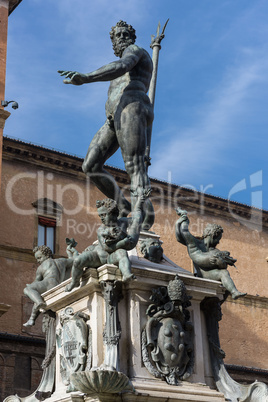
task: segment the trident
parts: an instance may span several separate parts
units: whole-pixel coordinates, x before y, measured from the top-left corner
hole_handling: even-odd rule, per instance
[[[160,22],[158,23],[156,35],[151,35],[151,42],[150,46],[153,50],[152,59],[153,64],[153,68],[152,77],[150,82],[149,93],[148,95],[150,100],[153,107],[154,108],[155,97],[157,77],[158,63],[159,56],[159,52],[161,48],[161,40],[165,37],[164,32],[166,27],[169,20],[168,18],[162,30],[160,35]],[[148,170],[150,164],[150,152],[152,132],[152,125],[147,128],[147,145],[145,153],[145,162]]]

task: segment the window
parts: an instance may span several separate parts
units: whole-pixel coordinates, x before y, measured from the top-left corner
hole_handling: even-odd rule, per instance
[[[38,246],[45,245],[49,247],[52,251],[53,254],[55,251],[55,236],[56,220],[51,218],[43,217],[39,216],[38,219]]]
[[[59,204],[54,201],[47,198],[41,198],[32,203],[33,206],[36,210],[35,232],[34,241],[34,246],[36,245],[40,246],[45,245],[51,248],[53,254],[57,254],[59,252],[58,235],[58,225],[62,215],[63,211],[63,207]]]

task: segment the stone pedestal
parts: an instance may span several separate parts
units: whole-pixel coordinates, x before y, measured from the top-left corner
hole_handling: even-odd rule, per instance
[[[49,309],[56,313],[56,325],[59,331],[61,324],[62,311],[68,307],[72,308],[74,314],[79,312],[90,317],[87,323],[90,328],[91,334],[88,355],[91,361],[87,363],[86,371],[90,372],[87,381],[84,374],[77,374],[84,381],[99,383],[100,379],[105,377],[105,387],[110,380],[113,386],[120,381],[126,381],[124,390],[120,395],[115,391],[104,392],[100,391],[87,393],[80,391],[68,391],[62,377],[61,352],[57,345],[55,390],[50,398],[46,399],[47,402],[62,401],[160,401],[200,401],[209,402],[224,401],[223,394],[216,391],[209,360],[209,348],[203,313],[200,308],[201,301],[206,297],[223,297],[223,290],[219,282],[197,278],[188,272],[182,269],[164,257],[161,264],[152,263],[138,256],[139,252],[132,252],[130,256],[132,263],[132,271],[137,279],[131,282],[122,284],[122,296],[115,303],[118,313],[113,310],[113,314],[118,314],[120,326],[114,330],[118,335],[118,356],[116,351],[116,372],[120,374],[114,379],[113,371],[106,370],[105,362],[109,361],[107,357],[107,345],[104,340],[103,334],[109,320],[107,316],[107,302],[103,295],[103,283],[114,283],[121,280],[121,274],[118,268],[112,265],[104,265],[97,269],[88,269],[79,288],[73,290],[69,293],[65,292],[65,288],[70,280],[64,282],[43,295]],[[192,297],[191,305],[188,309],[190,313],[190,320],[193,325],[194,370],[187,381],[179,381],[178,386],[171,385],[162,379],[156,378],[147,370],[143,361],[141,336],[148,319],[146,312],[151,302],[150,297],[153,289],[167,286],[177,273],[186,287],[188,295]]]
[[[248,385],[242,385],[234,381],[229,375],[224,365],[224,352],[220,347],[218,324],[221,318],[221,302],[225,301],[226,293],[220,282],[198,278],[176,265],[158,250],[157,237],[152,233],[153,242],[145,242],[141,233],[141,241],[136,248],[129,253],[132,270],[137,279],[124,284],[120,270],[116,266],[107,264],[95,269],[91,268],[87,269],[80,283],[80,287],[65,293],[65,288],[71,282],[70,278],[42,295],[47,305],[43,318],[47,342],[46,356],[42,365],[44,372],[39,388],[31,395],[25,398],[13,395],[6,398],[4,402],[35,402],[39,401],[56,402],[66,401],[111,402],[133,401],[142,402],[180,402],[184,401],[223,402],[227,400],[233,402],[242,401],[247,402],[268,401],[268,388],[266,384],[258,382]],[[145,250],[150,261],[141,256]]]

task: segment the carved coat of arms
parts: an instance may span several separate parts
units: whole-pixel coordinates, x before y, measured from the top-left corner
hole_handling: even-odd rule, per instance
[[[70,375],[75,372],[91,368],[91,331],[87,322],[90,318],[87,314],[79,312],[75,313],[72,307],[67,307],[60,313],[60,327],[57,331],[57,342],[60,354],[61,375],[64,384],[68,386],[67,391],[75,390],[70,382]]]
[[[153,293],[150,299],[154,302],[147,309],[148,320],[145,328],[142,333],[142,356],[144,364],[150,373],[156,377],[165,379],[169,384],[178,385],[180,380],[186,380],[192,373],[194,362],[193,333],[193,326],[189,321],[190,315],[187,309],[191,304],[183,282],[176,276],[174,280],[169,282],[168,287],[161,287],[157,289],[153,289]]]

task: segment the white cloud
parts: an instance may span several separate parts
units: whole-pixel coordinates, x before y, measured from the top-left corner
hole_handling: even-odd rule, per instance
[[[166,179],[168,170],[172,172],[172,179],[181,183],[194,183],[201,179],[211,171],[230,162],[228,155],[228,148],[233,147],[236,142],[243,140],[243,132],[236,130],[239,125],[239,121],[250,105],[247,101],[250,97],[251,90],[265,80],[267,84],[267,76],[268,58],[265,54],[260,57],[260,52],[242,48],[241,55],[245,54],[239,65],[227,68],[220,84],[208,92],[209,100],[206,104],[200,105],[200,109],[193,113],[193,124],[189,127],[181,130],[173,124],[165,132],[165,138],[170,139],[153,156],[152,166],[150,172],[151,176]]]

